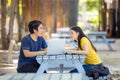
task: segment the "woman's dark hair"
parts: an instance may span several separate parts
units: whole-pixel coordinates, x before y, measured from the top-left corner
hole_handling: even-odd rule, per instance
[[[29,31],[31,34],[35,32],[32,30],[38,30],[39,25],[42,24],[43,26],[43,23],[41,21],[37,20],[32,20],[34,21],[30,21],[29,26],[28,24]]]
[[[82,50],[81,46],[80,42],[81,44],[81,39],[82,37],[86,37],[90,42],[94,50],[97,51],[93,44],[92,43],[88,38],[83,32],[81,28],[79,26],[70,27],[72,28],[70,29],[76,31],[74,32],[79,32],[78,39],[78,47]]]

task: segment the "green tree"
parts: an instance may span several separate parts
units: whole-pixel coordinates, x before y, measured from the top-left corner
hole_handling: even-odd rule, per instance
[[[99,7],[99,0],[86,0],[86,5],[87,3],[86,8],[86,10],[89,11],[98,11]]]

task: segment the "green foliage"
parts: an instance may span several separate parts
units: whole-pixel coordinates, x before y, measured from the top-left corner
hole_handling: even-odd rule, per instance
[[[86,0],[86,11],[98,11],[100,7],[100,1],[98,0]],[[79,14],[83,13],[82,12],[81,3],[82,5],[83,1],[80,1],[79,4],[78,11],[79,9]]]
[[[86,0],[86,10],[89,11],[97,11],[99,8],[99,1],[97,0]]]
[[[78,21],[77,25],[82,28],[84,28],[83,23],[79,21]]]
[[[100,16],[99,13],[98,13],[100,9],[101,5],[100,7],[100,1],[102,0],[80,0],[79,5],[79,9],[78,7],[79,11],[79,14],[82,15],[83,13],[82,9],[82,5],[85,1],[86,5],[85,3],[86,7],[86,19],[88,23],[88,25],[89,23],[91,27],[92,25],[93,30],[97,30],[97,29],[99,25],[99,22],[100,18],[99,20]],[[84,26],[82,22],[78,22],[78,25],[83,28],[84,28]]]
[[[89,20],[88,21],[95,31],[96,29],[97,31],[97,27],[99,26],[99,18],[98,17],[100,16],[98,16],[94,17],[89,18]]]

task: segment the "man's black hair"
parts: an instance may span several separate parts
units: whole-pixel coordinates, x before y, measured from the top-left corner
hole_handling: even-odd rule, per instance
[[[38,30],[39,25],[42,24],[43,26],[43,23],[41,21],[37,20],[32,20],[34,21],[30,21],[29,26],[28,24],[29,31],[31,34],[34,33],[34,30]]]

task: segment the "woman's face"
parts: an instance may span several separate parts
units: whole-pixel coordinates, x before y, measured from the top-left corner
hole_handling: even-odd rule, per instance
[[[74,31],[75,30],[70,30],[70,36],[72,40],[76,40],[77,41],[79,33]]]
[[[38,28],[38,32],[37,30],[35,30],[35,34],[39,35],[37,36],[42,36],[42,35],[44,31],[43,25],[41,23]]]

